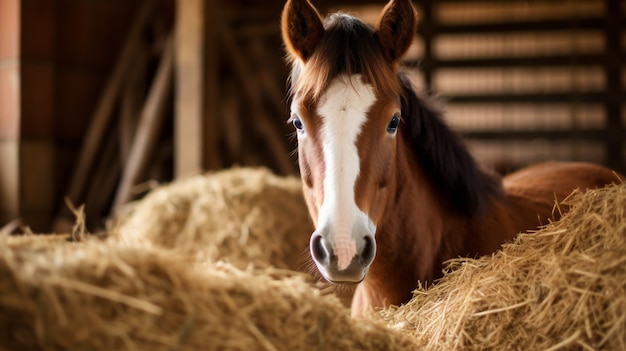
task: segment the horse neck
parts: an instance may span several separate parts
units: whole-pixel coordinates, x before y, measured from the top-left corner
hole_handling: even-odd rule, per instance
[[[457,240],[459,236],[445,234],[462,229],[467,221],[462,215],[450,216],[446,209],[447,205],[432,185],[426,174],[419,165],[409,143],[399,134],[394,195],[389,197],[384,216],[381,221],[377,233],[377,256],[364,283],[366,289],[379,296],[380,304],[398,304],[408,301],[418,282],[429,283],[440,276],[442,260],[449,258],[461,249],[462,243]]]

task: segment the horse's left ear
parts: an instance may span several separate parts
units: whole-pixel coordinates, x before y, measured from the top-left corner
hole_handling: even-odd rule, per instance
[[[412,42],[417,30],[417,13],[410,0],[391,0],[385,7],[376,27],[375,35],[382,48],[386,51],[391,62],[397,63],[408,49]]]

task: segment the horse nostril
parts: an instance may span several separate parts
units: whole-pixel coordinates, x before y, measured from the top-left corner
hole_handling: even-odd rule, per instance
[[[319,264],[326,266],[329,264],[330,253],[327,249],[324,244],[323,237],[318,234],[314,234],[311,238],[310,242],[311,252],[313,259]]]
[[[364,242],[362,252],[361,250],[360,256],[361,264],[365,265],[369,265],[373,260],[375,256],[376,250],[376,244],[373,237],[372,236],[366,235],[363,239]]]

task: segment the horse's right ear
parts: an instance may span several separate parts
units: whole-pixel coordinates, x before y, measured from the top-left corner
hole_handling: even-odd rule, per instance
[[[416,33],[417,21],[417,13],[410,0],[390,0],[383,10],[382,14],[376,27],[376,35],[380,45],[387,52],[387,56],[390,61],[397,64],[401,58],[408,49]]]
[[[324,28],[319,14],[308,0],[288,0],[282,12],[281,25],[282,37],[288,51],[291,55],[300,58],[304,63],[309,59],[323,34]]]

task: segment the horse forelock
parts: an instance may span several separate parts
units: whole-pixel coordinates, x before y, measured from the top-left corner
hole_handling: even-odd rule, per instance
[[[371,84],[377,95],[398,95],[401,89],[395,76],[394,65],[386,59],[380,45],[375,37],[373,28],[354,17],[344,14],[332,14],[326,21],[324,25],[325,31],[311,56],[305,63],[300,60],[294,58],[292,64],[292,70],[289,83],[290,87],[289,91],[291,96],[297,95],[305,101],[317,102],[330,83],[337,77],[341,75],[352,76],[359,74],[364,82]]]

